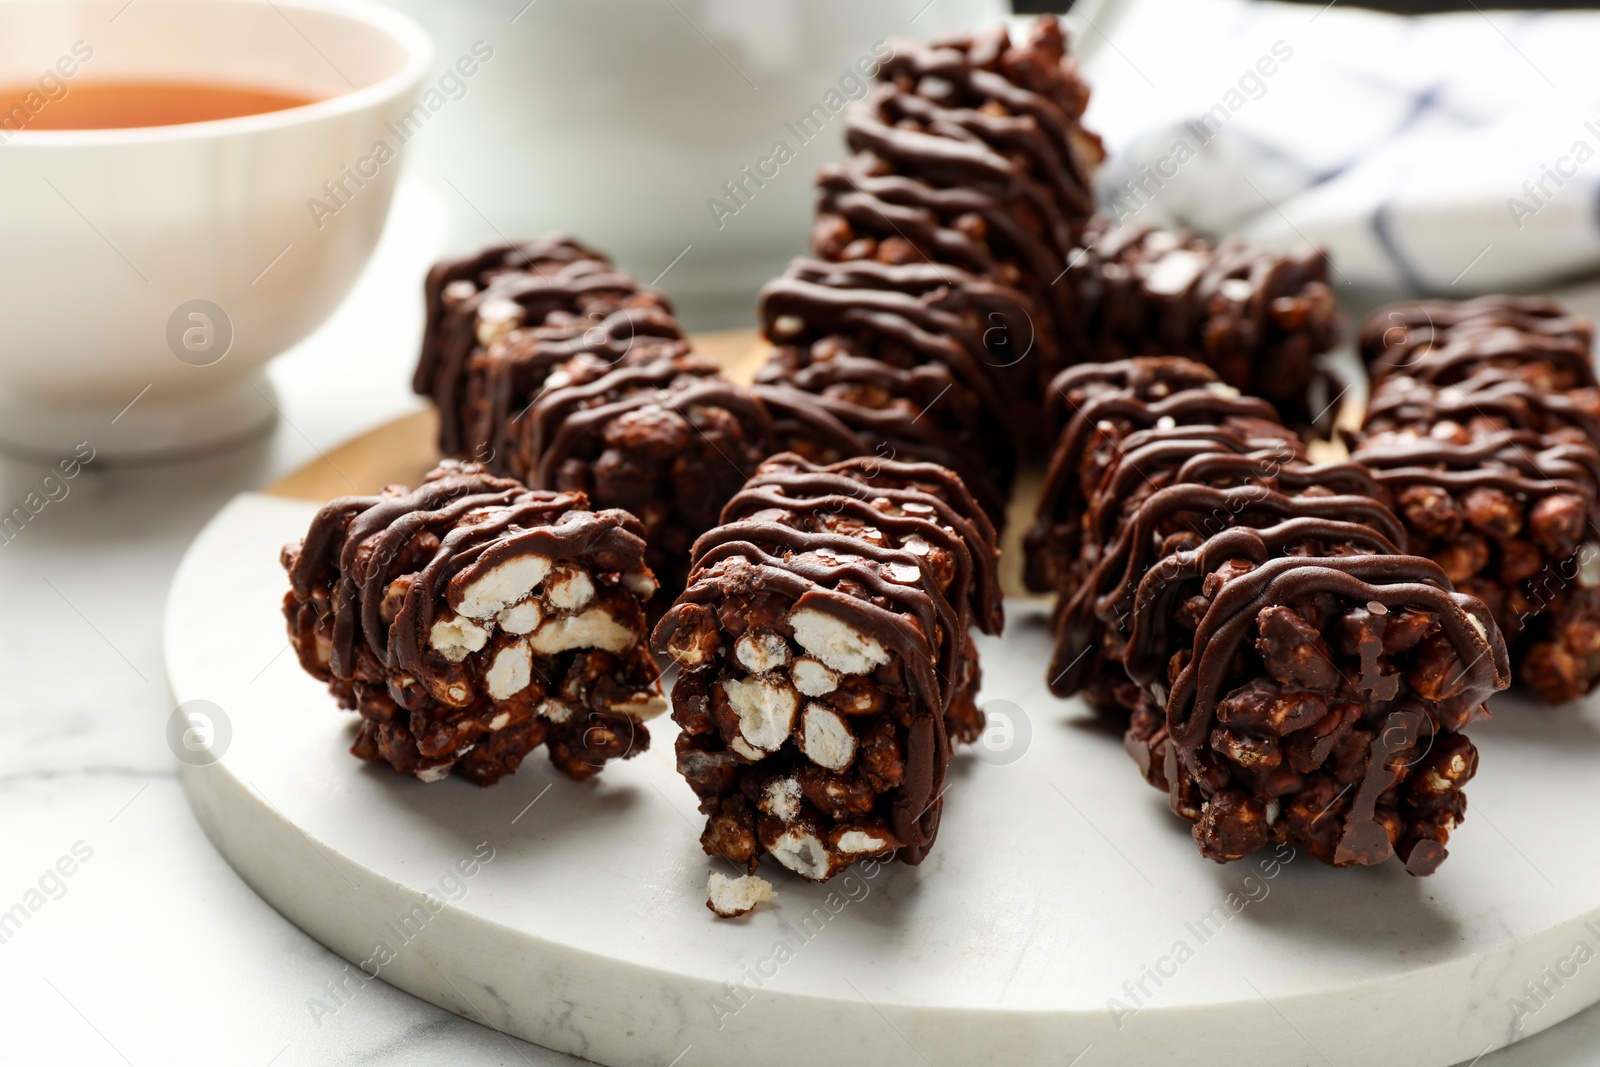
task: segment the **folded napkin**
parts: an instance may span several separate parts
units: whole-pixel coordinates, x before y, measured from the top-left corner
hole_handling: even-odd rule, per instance
[[[1600,44],[1600,12],[1516,13],[1485,11],[1407,18],[1342,7],[1221,0],[1131,0],[1102,9],[1080,34],[1094,91],[1088,123],[1105,136],[1110,153],[1100,191],[1109,212],[1133,221],[1190,227],[1210,237],[1234,233],[1280,248],[1313,242],[1331,250],[1340,284],[1452,295],[1538,287],[1600,268],[1600,79],[1593,71]]]

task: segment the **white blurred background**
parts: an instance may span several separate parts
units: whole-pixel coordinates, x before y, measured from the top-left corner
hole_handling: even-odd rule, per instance
[[[1215,237],[1237,231],[1269,245],[1325,244],[1334,252],[1341,295],[1357,306],[1402,293],[1462,294],[1563,284],[1600,268],[1595,192],[1600,161],[1538,184],[1583,138],[1600,150],[1600,83],[1588,75],[1600,36],[1600,13],[1515,11],[1458,0],[1275,3],[1250,0],[1032,0],[1028,10],[1064,10],[1095,93],[1088,120],[1112,149],[1100,190],[1110,209],[1140,223],[1188,226]],[[754,291],[804,246],[815,168],[844,152],[837,115],[810,141],[796,137],[796,124],[887,37],[924,36],[988,23],[1010,12],[1003,0],[386,0],[423,21],[437,41],[441,68],[482,41],[495,55],[407,149],[409,175],[436,195],[446,216],[449,248],[561,229],[580,234],[646,279],[659,276],[695,330],[748,324]],[[758,188],[741,176],[782,140],[795,157]],[[1456,12],[1418,20],[1372,9]],[[1168,161],[1180,138],[1196,151],[1192,159]],[[1188,131],[1210,114],[1209,142]],[[723,183],[733,180],[749,195],[733,200]],[[1154,182],[1146,166],[1174,176]]]
[[[410,174],[439,195],[449,217],[450,242],[455,247],[558,230],[576,233],[646,280],[673,266],[660,283],[678,300],[691,328],[742,325],[752,316],[754,290],[804,247],[811,209],[811,178],[819,164],[842,155],[840,118],[834,114],[808,143],[796,135],[800,118],[849,81],[859,60],[871,57],[876,43],[897,36],[929,37],[954,29],[991,24],[1010,10],[1002,0],[568,0],[388,0],[423,23],[435,38],[441,68],[482,40],[495,55],[408,149]],[[770,154],[777,141],[787,142],[796,157],[739,203],[722,186]],[[715,197],[737,212],[719,219],[706,203]]]

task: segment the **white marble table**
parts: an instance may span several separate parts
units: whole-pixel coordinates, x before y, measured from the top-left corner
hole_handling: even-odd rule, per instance
[[[421,311],[411,293],[443,237],[438,205],[408,186],[374,266],[348,305],[319,335],[271,368],[284,417],[269,439],[229,452],[165,466],[115,469],[97,460],[9,541],[0,540],[0,584],[11,606],[0,618],[0,920],[19,903],[28,917],[0,927],[0,1056],[4,1063],[302,1065],[358,1062],[559,1065],[578,1061],[505,1037],[375,981],[347,998],[334,1014],[313,1014],[312,1002],[332,1003],[327,984],[344,975],[345,963],[277,915],[234,875],[196,825],[176,781],[164,731],[172,708],[161,664],[160,625],[167,586],[184,548],[210,516],[238,491],[262,486],[337,443],[416,406],[407,386]],[[1591,1064],[1600,1041],[1600,1007],[1525,1042],[1481,1057],[1478,1067]],[[8,511],[38,487],[47,463],[3,458],[0,462],[0,511]]]

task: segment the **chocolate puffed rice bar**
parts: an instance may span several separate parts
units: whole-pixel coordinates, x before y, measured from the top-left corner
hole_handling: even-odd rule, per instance
[[[760,312],[765,336],[776,346],[756,378],[760,384],[784,385],[834,401],[834,411],[882,457],[942,463],[955,469],[999,522],[1011,487],[1021,435],[1015,428],[1039,421],[1006,417],[1022,405],[1020,386],[1008,377],[1033,328],[1023,294],[946,267],[930,264],[891,267],[875,263],[832,264],[802,258],[761,291]],[[991,349],[989,338],[1009,338]]]
[[[1505,646],[1489,610],[1476,598],[1454,591],[1439,566],[1423,558],[1375,552],[1373,530],[1359,523],[1299,517],[1263,529],[1236,527],[1164,558],[1140,580],[1124,662],[1129,675],[1150,697],[1150,705],[1134,714],[1125,743],[1150,783],[1168,792],[1171,810],[1190,821],[1202,854],[1219,862],[1233,861],[1270,842],[1288,843],[1333,866],[1376,865],[1396,855],[1412,875],[1430,875],[1446,857],[1446,841],[1467,810],[1463,787],[1476,771],[1478,754],[1461,729],[1485,713],[1484,700],[1511,682]]]
[[[1242,396],[1202,363],[1175,357],[1144,357],[1101,364],[1085,364],[1065,370],[1050,384],[1048,416],[1058,432],[1032,527],[1026,533],[1024,581],[1029,589],[1042,593],[1059,592],[1074,576],[1092,500],[1104,476],[1120,457],[1123,439],[1138,431],[1170,426],[1210,426],[1236,431],[1250,438],[1281,440],[1298,454],[1300,449],[1296,436],[1282,426],[1272,406],[1262,399]]]
[[[1023,39],[1014,39],[1005,27],[923,43],[897,40],[879,75],[882,83],[844,110],[845,139],[854,155],[842,164],[824,167],[818,179],[819,211],[812,237],[812,252],[824,259],[905,264],[927,262],[945,264],[1025,292],[1040,310],[1042,333],[1077,315],[1072,288],[1054,285],[1077,249],[1094,206],[1093,175],[1104,154],[1100,140],[1081,124],[1089,96],[1058,18],[1042,15]],[[1040,360],[1039,386],[1060,368]]]
[[[609,760],[632,757],[649,746],[645,721],[665,710],[656,662],[647,648],[644,603],[655,589],[638,520],[621,510],[592,511],[583,494],[533,491],[474,465],[446,461],[413,490],[395,485],[376,496],[339,498],[320,509],[304,539],[286,546],[281,556],[292,585],[283,602],[290,640],[303,668],[362,717],[351,752],[431,783],[456,772],[483,786],[495,783],[542,743],[557,768],[574,779],[589,778]]]
[[[980,677],[968,627],[997,633],[1002,625],[993,528],[957,477],[933,465],[858,459],[822,468],[788,454],[766,462],[726,509],[723,524],[699,540],[688,588],[655,629],[653,646],[679,663],[672,696],[674,720],[680,725],[678,768],[698,795],[707,823],[701,839],[704,850],[754,872],[764,856],[809,880],[824,881],[865,857],[919,864],[933,844],[942,811],[943,782],[954,741],[975,739],[984,724],[974,699]]]
[[[566,237],[552,236],[520,244],[496,244],[468,257],[441,261],[430,270],[425,285],[427,317],[421,353],[413,381],[414,392],[429,397],[439,414],[439,449],[444,455],[482,463],[492,472],[528,480],[509,444],[516,424],[555,368],[579,356],[603,368],[649,350],[684,351],[683,336],[665,296],[614,267],[605,255]]]
[[[1230,528],[1273,526],[1292,519],[1345,519],[1363,525],[1371,535],[1351,537],[1358,550],[1394,553],[1401,536],[1400,524],[1377,498],[1377,488],[1370,474],[1357,464],[1307,465],[1282,441],[1248,439],[1224,430],[1177,427],[1132,434],[1090,506],[1093,541],[1081,554],[1079,575],[1060,596],[1052,623],[1055,646],[1048,677],[1052,692],[1065,697],[1081,691],[1095,710],[1121,718],[1143,706],[1146,698],[1123,669],[1136,592],[1144,576],[1161,559]]]
[[[1497,296],[1468,301],[1401,304],[1374,312],[1362,330],[1362,349],[1377,382],[1362,430],[1349,436],[1356,458],[1376,469],[1387,498],[1406,523],[1409,550],[1436,560],[1461,590],[1472,592],[1489,604],[1508,640],[1516,679],[1541,699],[1554,704],[1578,698],[1600,684],[1600,386],[1592,361],[1593,326],[1552,300]]]

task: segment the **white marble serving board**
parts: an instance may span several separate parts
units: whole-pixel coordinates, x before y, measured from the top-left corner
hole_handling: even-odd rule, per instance
[[[1398,868],[1332,870],[1301,854],[1276,865],[1270,852],[1224,867],[1202,860],[1183,825],[1079,702],[1052,699],[1041,679],[1049,648],[1039,605],[1013,602],[1005,639],[982,639],[986,702],[1002,701],[1020,725],[1014,749],[954,761],[939,842],[924,865],[858,869],[822,887],[771,871],[779,898],[742,921],[715,920],[703,903],[710,860],[700,852],[694,795],[672,770],[672,722],[655,720],[651,751],[580,785],[559,777],[538,754],[515,776],[486,791],[457,778],[427,786],[346,754],[354,719],[298,668],[283,636],[279,546],[304,532],[315,504],[244,494],[222,511],[192,546],[175,579],[165,621],[168,668],[177,701],[210,700],[220,709],[213,763],[182,768],[190,803],[218,850],[261,896],[320,942],[399,988],[510,1033],[616,1067],[844,1063],[938,1067],[980,1063],[1110,1065],[1456,1064],[1543,1029],[1600,999],[1600,853],[1590,821],[1600,786],[1600,716],[1595,705],[1548,711],[1505,697],[1473,735],[1483,754],[1468,817],[1438,875],[1414,880]],[[363,980],[354,965],[319,998],[335,1014]]]

